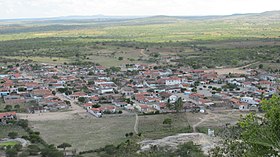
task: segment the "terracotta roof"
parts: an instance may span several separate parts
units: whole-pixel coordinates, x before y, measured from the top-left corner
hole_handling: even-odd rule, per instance
[[[148,105],[142,104],[140,105],[139,105],[141,109],[148,109],[150,107]]]
[[[0,119],[1,119],[7,116],[16,116],[16,112],[6,112],[4,113],[0,113]]]
[[[82,106],[87,107],[94,105],[93,103],[87,103]]]

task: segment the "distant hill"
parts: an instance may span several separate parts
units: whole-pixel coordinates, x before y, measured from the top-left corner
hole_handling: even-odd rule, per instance
[[[266,11],[268,12],[258,13],[239,14],[227,15],[220,15],[214,16],[216,15],[206,16],[167,16],[163,15],[155,16],[109,16],[103,15],[83,16],[66,16],[62,17],[44,18],[32,18],[12,19],[8,19],[0,20],[1,23],[8,22],[15,22],[22,21],[29,22],[50,21],[54,21],[52,22],[59,21],[84,21],[82,20],[89,21],[89,20],[96,21],[105,21],[126,20],[138,20],[142,21],[153,20],[158,20],[156,21],[163,20],[175,21],[182,20],[214,20],[235,19],[239,19],[250,18],[252,19],[265,18],[269,20],[279,20],[280,18],[280,11]]]
[[[106,16],[102,15],[88,16],[72,16],[48,18],[0,20],[0,38],[2,34],[2,40],[8,40],[34,38],[57,37],[66,37],[89,36],[99,39],[122,40],[130,40],[132,39],[144,41],[152,41],[181,40],[193,40],[197,39],[201,40],[216,39],[228,39],[251,38],[275,38],[280,36],[279,32],[280,24],[280,11],[268,11],[270,12],[243,14],[238,14],[222,16],[164,16],[164,15],[145,17],[139,16]]]

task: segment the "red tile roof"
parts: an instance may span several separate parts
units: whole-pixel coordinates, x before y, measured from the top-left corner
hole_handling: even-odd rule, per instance
[[[1,119],[7,116],[16,116],[16,112],[6,112],[4,113],[0,113],[0,119]]]

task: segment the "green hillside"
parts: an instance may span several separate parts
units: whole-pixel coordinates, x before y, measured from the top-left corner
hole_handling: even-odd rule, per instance
[[[240,66],[254,62],[262,62],[268,65],[276,63],[279,59],[280,39],[280,11],[274,11],[257,14],[249,14],[225,16],[183,17],[155,16],[156,17],[119,18],[114,17],[82,18],[62,18],[26,20],[4,20],[0,21],[0,55],[6,57],[14,57],[24,59],[30,59],[30,57],[58,57],[62,60],[72,61],[81,59],[111,66],[125,63],[148,62],[160,62],[160,58],[151,57],[155,54],[171,56],[181,56],[179,62],[183,65],[188,65],[198,68],[206,66],[208,67],[223,66]],[[141,55],[140,50],[144,48],[146,56]],[[123,61],[118,60],[119,57],[124,57]]]

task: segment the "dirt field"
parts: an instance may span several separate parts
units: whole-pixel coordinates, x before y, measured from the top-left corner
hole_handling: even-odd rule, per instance
[[[239,68],[224,68],[222,69],[214,69],[204,70],[207,72],[215,71],[216,72],[220,75],[229,74],[230,73],[243,74],[247,74],[247,71]]]

